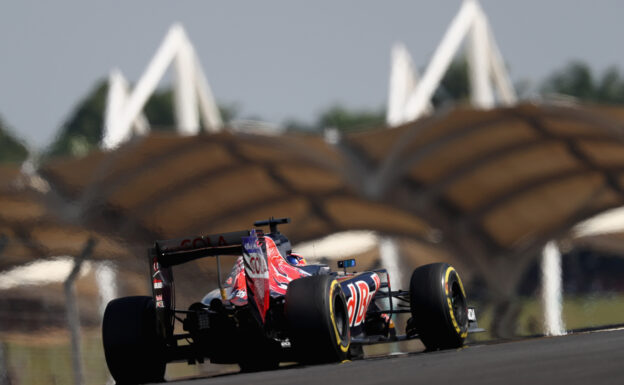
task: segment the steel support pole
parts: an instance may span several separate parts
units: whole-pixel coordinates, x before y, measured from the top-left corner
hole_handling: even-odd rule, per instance
[[[174,80],[174,95],[175,113],[178,132],[184,135],[196,135],[199,131],[199,116],[196,91],[194,86],[195,78],[193,51],[191,46],[187,39],[181,39],[174,62],[175,75]]]
[[[566,334],[565,327],[562,317],[562,282],[561,255],[558,246],[554,241],[549,241],[543,250],[541,265],[542,277],[542,306],[544,317],[544,334],[556,336]]]
[[[482,11],[479,9],[474,15],[468,43],[468,49],[467,54],[469,70],[471,95],[471,102],[473,106],[477,108],[488,109],[494,107],[495,102],[490,77],[490,65],[489,54],[490,50],[489,41],[487,33],[487,22]]]
[[[408,100],[405,110],[404,121],[410,121],[415,120],[422,115],[433,94],[439,85],[453,58],[472,24],[477,11],[476,3],[472,0],[465,0],[460,10],[451,23],[442,40],[435,52],[418,86]]]

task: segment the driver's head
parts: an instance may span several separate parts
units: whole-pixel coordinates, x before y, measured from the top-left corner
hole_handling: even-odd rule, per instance
[[[306,265],[307,263],[304,258],[300,255],[289,251],[287,254],[286,258],[288,262],[292,265]]]

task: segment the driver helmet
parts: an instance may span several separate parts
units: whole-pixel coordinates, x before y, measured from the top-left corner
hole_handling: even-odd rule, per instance
[[[286,257],[286,260],[292,265],[305,265],[306,263],[305,259],[299,255],[295,253],[289,252]]]

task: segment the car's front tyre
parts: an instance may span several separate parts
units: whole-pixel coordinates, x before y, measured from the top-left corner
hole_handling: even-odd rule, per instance
[[[415,269],[410,280],[410,305],[412,317],[408,322],[408,332],[416,333],[428,350],[448,349],[461,347],[467,335],[468,325],[468,311],[466,297],[462,282],[456,270],[447,263],[433,263]]]

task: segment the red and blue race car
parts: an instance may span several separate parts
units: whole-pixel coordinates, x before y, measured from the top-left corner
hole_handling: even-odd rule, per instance
[[[420,338],[428,351],[461,347],[468,332],[478,331],[474,309],[467,306],[465,291],[457,271],[447,263],[436,263],[419,267],[412,274],[409,290],[392,290],[387,270],[383,269],[355,273],[346,270],[355,266],[355,259],[338,261],[339,271],[333,271],[326,264],[308,264],[301,256],[294,254],[287,238],[278,231],[278,225],[290,222],[288,218],[271,219],[254,223],[258,229],[172,240],[158,241],[148,250],[153,295],[118,298],[110,302],[105,311],[102,329],[105,355],[109,370],[117,383],[138,383],[162,381],[167,363],[182,360],[189,362],[238,363],[244,372],[277,368],[280,362],[297,362],[306,363],[337,362],[362,356],[362,345]],[[173,266],[208,256],[216,257],[220,278],[220,255],[234,255],[239,256],[230,274],[220,286],[187,309],[175,309]],[[397,335],[392,316],[399,313],[410,313],[405,335]],[[175,322],[181,322],[183,332],[176,333]],[[269,234],[258,228],[269,226]]]

